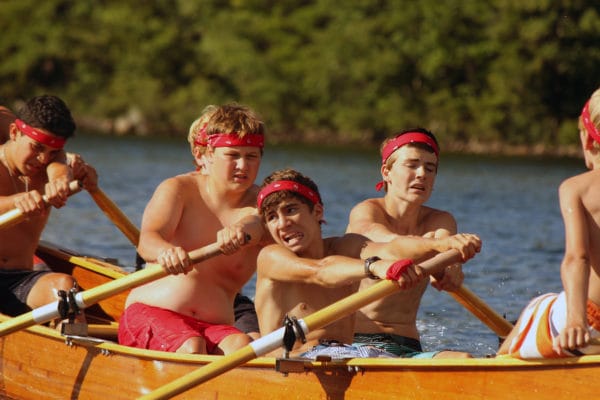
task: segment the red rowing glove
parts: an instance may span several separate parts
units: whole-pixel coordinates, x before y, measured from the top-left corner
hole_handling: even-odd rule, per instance
[[[406,259],[397,261],[391,265],[388,269],[386,273],[386,279],[396,281],[400,279],[402,275],[409,267],[413,265],[413,261],[409,259]]]

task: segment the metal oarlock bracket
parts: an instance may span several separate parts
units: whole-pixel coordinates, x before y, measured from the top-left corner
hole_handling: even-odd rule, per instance
[[[283,343],[284,347],[284,358],[289,358],[289,353],[293,348],[296,341],[300,340],[303,344],[306,343],[306,337],[303,330],[298,321],[296,317],[292,316],[291,318],[286,314],[283,321],[284,331]]]

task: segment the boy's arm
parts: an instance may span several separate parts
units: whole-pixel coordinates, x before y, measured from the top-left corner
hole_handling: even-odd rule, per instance
[[[580,347],[589,341],[589,333],[587,327],[586,307],[588,295],[588,285],[590,273],[588,227],[586,223],[586,211],[578,194],[578,187],[572,179],[562,183],[559,189],[559,199],[561,211],[565,227],[565,254],[561,266],[561,278],[566,295],[567,307],[567,324],[559,336],[560,348],[573,348]],[[560,350],[555,345],[555,349]]]
[[[64,150],[61,150],[53,161],[49,163],[46,169],[48,180],[50,182],[61,180],[68,182],[74,179],[73,178],[72,171],[67,162],[67,156]]]
[[[332,288],[350,285],[356,283],[372,274],[380,279],[385,279],[389,268],[394,264],[396,260],[377,260],[372,262],[368,270],[364,260],[340,255],[328,256],[318,260],[300,257],[288,249],[278,244],[274,244],[263,248],[259,254],[257,264],[259,278],[283,282],[291,282],[317,285],[327,288]],[[412,265],[398,281],[402,288],[408,288],[413,286],[423,277],[422,270]]]
[[[265,245],[273,242],[271,236],[266,229],[261,218],[258,213],[255,207],[248,207],[245,211],[247,214],[236,223],[230,226],[224,228],[217,232],[217,241],[220,245],[221,251],[226,255],[234,253],[243,246],[248,245]]]
[[[395,242],[391,248],[377,246],[375,251],[394,259],[403,258],[410,258],[416,260],[427,259],[440,252],[455,248],[463,253],[462,248],[465,244],[464,240],[453,236],[457,230],[455,218],[449,213],[436,210],[434,215],[429,217],[428,226],[436,228],[424,230],[433,230],[434,234],[427,237],[412,235],[401,235],[391,230],[387,216],[373,198],[360,203],[351,211],[346,232],[359,234],[365,236],[374,242],[382,243]],[[471,252],[467,251],[462,255],[467,256]]]
[[[183,212],[183,202],[177,194],[181,190],[180,185],[176,178],[171,178],[164,181],[158,186],[146,207],[142,219],[139,244],[137,250],[141,257],[147,261],[155,261],[162,265],[167,271],[173,274],[185,272],[190,267],[191,262],[186,251],[179,246],[175,246],[168,241],[174,236],[179,221]]]
[[[272,244],[263,248],[259,254],[257,261],[257,271],[260,278],[283,282],[292,282],[319,285],[325,287],[335,287],[344,286],[356,282],[365,277],[363,264],[361,260],[340,256],[331,256],[318,260],[298,256],[290,250],[278,244]]]

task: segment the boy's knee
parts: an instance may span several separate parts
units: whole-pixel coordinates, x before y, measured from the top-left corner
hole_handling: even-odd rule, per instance
[[[176,353],[193,354],[207,354],[206,347],[206,342],[203,338],[199,337],[191,337],[184,342],[176,351]]]
[[[224,354],[228,354],[233,352],[251,343],[252,342],[252,338],[246,334],[239,333],[241,334],[233,334],[228,336],[219,343],[218,347]]]
[[[77,288],[77,283],[75,279],[71,276],[67,274],[58,273],[54,274],[51,283],[52,287],[57,290],[64,290],[68,292],[73,288]]]

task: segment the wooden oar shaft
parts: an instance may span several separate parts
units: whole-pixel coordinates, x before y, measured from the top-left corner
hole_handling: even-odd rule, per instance
[[[114,280],[79,293],[76,295],[76,299],[81,298],[84,308],[99,302],[115,294],[160,278],[168,274],[160,264],[150,263],[142,270],[127,275],[121,278]],[[193,262],[197,263],[222,253],[217,242],[199,249],[195,250],[189,253],[190,258]]]
[[[151,400],[168,399],[247,362],[280,346],[283,342],[283,328],[279,329],[216,361],[206,365],[139,398],[139,400]],[[372,302],[400,290],[396,281],[383,280],[369,288],[355,293],[316,312],[300,320],[300,325],[305,327],[305,333],[320,328],[346,316]],[[460,261],[460,254],[455,250],[449,250],[419,264],[429,274],[433,274],[442,270],[447,266]]]
[[[75,299],[79,307],[83,309],[126,290],[160,278],[167,275],[167,273],[160,264],[147,264],[146,268],[79,293],[75,294]],[[35,324],[44,323],[56,318],[60,317],[58,309],[58,301],[39,307],[32,311],[10,319],[4,322],[0,323],[0,337],[22,329],[26,328]],[[201,248],[188,253],[191,259],[195,264],[222,253],[217,243],[212,244]]]
[[[509,334],[513,327],[511,323],[497,313],[479,297],[466,287],[463,284],[456,292],[449,292],[451,296],[479,319],[501,338],[505,338]]]
[[[107,216],[113,223],[128,239],[134,246],[138,245],[140,232],[137,228],[107,195],[99,188],[89,192],[92,198],[98,206]]]
[[[13,209],[0,215],[0,228],[6,228],[10,226],[14,225],[20,222],[24,219],[24,214],[18,207]],[[70,195],[71,195],[77,192],[81,189],[80,183],[76,180],[69,183]],[[43,199],[46,204],[47,202],[47,198],[44,194]]]

